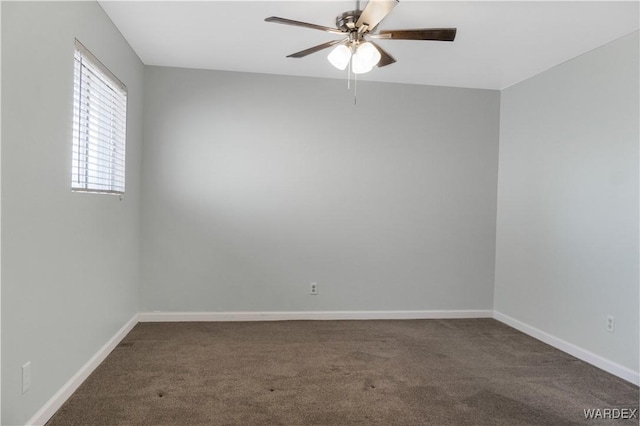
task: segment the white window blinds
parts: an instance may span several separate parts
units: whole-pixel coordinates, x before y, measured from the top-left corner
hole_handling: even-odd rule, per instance
[[[127,88],[76,39],[75,46],[73,134],[72,175],[72,190],[105,193],[123,194],[125,190],[126,109],[127,105]]]

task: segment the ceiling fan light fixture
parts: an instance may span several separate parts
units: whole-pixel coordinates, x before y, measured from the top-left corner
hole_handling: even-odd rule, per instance
[[[357,0],[355,10],[344,12],[336,18],[336,24],[335,28],[273,16],[264,19],[269,22],[317,30],[342,36],[342,40],[334,40],[288,55],[287,58],[301,58],[336,45],[327,57],[330,63],[339,70],[343,70],[351,64],[349,73],[360,74],[371,71],[374,66],[383,67],[393,64],[397,61],[384,49],[373,42],[364,41],[369,37],[374,39],[407,40],[454,41],[457,32],[457,28],[426,28],[376,31],[379,23],[388,15],[397,4],[399,0],[368,0],[364,9],[360,11],[360,1]]]
[[[350,50],[345,44],[340,44],[330,52],[330,53],[327,57],[330,63],[335,67],[340,70],[344,70],[347,66],[352,55]]]
[[[378,50],[370,42],[366,42],[359,45],[352,57],[352,70],[354,74],[363,74],[369,72],[380,60],[381,56]]]

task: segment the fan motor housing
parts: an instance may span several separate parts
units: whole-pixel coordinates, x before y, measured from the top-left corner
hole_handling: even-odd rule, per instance
[[[356,30],[356,24],[362,12],[361,10],[352,10],[343,13],[336,17],[336,27],[345,31],[350,32]]]

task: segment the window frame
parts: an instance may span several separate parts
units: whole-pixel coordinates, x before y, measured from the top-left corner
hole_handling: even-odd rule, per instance
[[[121,196],[125,194],[128,93],[127,87],[99,60],[81,43],[75,38],[74,59],[72,129],[72,144],[71,187],[72,192],[82,192],[117,195]]]

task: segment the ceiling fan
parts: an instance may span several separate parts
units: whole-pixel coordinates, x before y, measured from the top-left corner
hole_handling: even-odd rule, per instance
[[[371,39],[410,40],[454,41],[456,34],[456,28],[437,28],[393,30],[382,30],[375,32],[379,23],[388,15],[397,4],[399,0],[369,0],[364,10],[360,10],[358,0],[356,4],[356,9],[342,13],[336,19],[336,28],[329,27],[272,16],[264,20],[270,22],[313,29],[343,36],[343,38],[331,41],[288,55],[291,58],[301,58],[324,49],[337,45],[328,56],[329,62],[337,68],[343,70],[350,64],[353,74],[361,74],[369,71],[375,66],[382,67],[397,62],[394,58]]]

